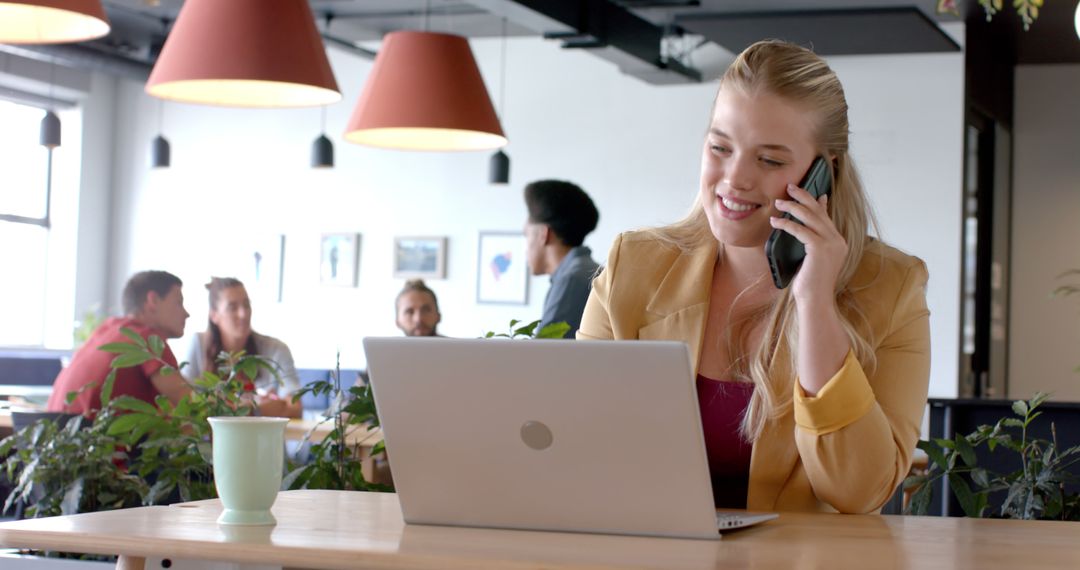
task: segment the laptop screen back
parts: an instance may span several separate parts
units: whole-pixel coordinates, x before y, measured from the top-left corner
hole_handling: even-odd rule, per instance
[[[472,340],[468,339],[415,338],[366,338],[364,342],[376,403],[383,428],[393,478],[406,522],[434,524],[712,538],[718,537],[689,352],[683,343],[661,342]]]

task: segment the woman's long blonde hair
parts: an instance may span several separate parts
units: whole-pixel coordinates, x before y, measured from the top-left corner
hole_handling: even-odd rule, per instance
[[[833,190],[828,203],[831,218],[848,245],[848,252],[837,282],[836,299],[843,326],[860,363],[870,371],[876,366],[873,344],[863,313],[852,296],[851,281],[870,239],[867,228],[876,224],[856,169],[849,154],[847,104],[841,83],[825,61],[809,50],[790,43],[772,40],[757,42],[744,50],[729,67],[720,80],[720,89],[735,89],[748,94],[768,93],[794,103],[816,114],[818,153],[832,158]],[[798,332],[795,304],[788,287],[772,303],[732,317],[726,332],[728,353],[731,358],[734,377],[754,382],[755,389],[741,426],[742,435],[754,442],[762,433],[768,421],[787,412],[792,404],[792,377],[777,378],[770,374],[773,359],[782,344],[787,346],[789,370],[796,371]],[[701,247],[716,239],[712,233],[701,202],[700,193],[688,217],[674,224],[653,230],[658,237],[685,250]],[[760,342],[754,350],[748,350],[749,332],[762,321],[765,326]]]

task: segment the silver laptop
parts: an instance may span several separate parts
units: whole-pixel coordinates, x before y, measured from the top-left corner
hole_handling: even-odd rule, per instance
[[[692,369],[686,345],[678,342],[454,339],[414,338],[364,338],[370,377],[384,434],[391,471],[406,523],[719,539],[719,532],[776,518],[777,514],[715,510]]]

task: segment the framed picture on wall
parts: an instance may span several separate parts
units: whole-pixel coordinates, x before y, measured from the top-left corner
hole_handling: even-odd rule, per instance
[[[324,285],[355,287],[357,283],[360,239],[360,233],[328,233],[321,236],[320,282]]]
[[[281,303],[283,294],[284,267],[285,253],[285,235],[281,234],[264,236],[253,245],[250,259],[251,270],[247,285],[249,293],[262,299]]]
[[[446,275],[446,257],[447,237],[397,237],[394,241],[394,262],[393,277],[398,278],[413,278],[444,279]]]
[[[526,239],[524,234],[519,232],[480,232],[479,237],[477,287],[477,303],[525,305],[528,301],[528,271],[526,263]]]

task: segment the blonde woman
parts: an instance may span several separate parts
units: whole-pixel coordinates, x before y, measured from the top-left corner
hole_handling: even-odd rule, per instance
[[[908,471],[927,397],[930,351],[925,289],[928,277],[924,263],[867,235],[873,218],[849,151],[847,106],[840,80],[822,59],[802,47],[769,40],[752,45],[739,55],[722,77],[703,146],[699,195],[688,218],[670,226],[622,234],[615,240],[604,272],[595,280],[577,337],[581,339],[665,339],[686,341],[696,364],[698,396],[717,506],[782,511],[876,512],[890,497]],[[774,228],[788,232],[805,245],[806,257],[789,288],[777,289],[772,280],[763,246]],[[833,180],[832,195],[816,200],[797,184],[818,156],[826,158]],[[806,225],[781,218],[788,211]]]

